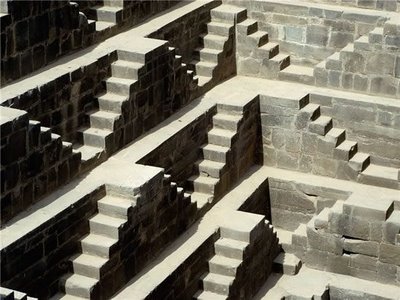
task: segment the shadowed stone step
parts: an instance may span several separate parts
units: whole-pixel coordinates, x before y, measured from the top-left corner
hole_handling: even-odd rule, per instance
[[[126,222],[126,220],[124,219],[108,216],[100,213],[90,219],[89,222],[91,233],[108,236],[109,237],[117,239],[119,238],[119,231],[123,226]]]
[[[137,62],[133,62],[124,60],[118,60],[111,64],[112,71],[112,75],[115,77],[138,80],[138,77],[144,74],[145,73],[145,69],[143,64]]]
[[[89,16],[93,16],[94,15],[96,20],[101,21],[116,23],[118,23],[122,21],[122,15],[123,11],[122,8],[118,7],[106,6],[96,6],[92,8],[92,13],[89,14]]]
[[[363,171],[369,166],[370,162],[370,155],[365,153],[358,152],[349,160],[349,164],[351,168],[359,172],[361,172]]]
[[[232,23],[236,21],[236,23],[237,23],[241,22],[247,18],[247,10],[236,6],[230,5],[228,5],[224,4],[226,5],[221,5],[211,10],[211,14],[212,20],[220,20],[223,22],[228,22]]]
[[[109,130],[94,128],[87,128],[79,131],[82,133],[83,139],[83,144],[89,146],[100,148],[104,149],[104,150],[108,151],[112,148],[113,142],[113,132]]]
[[[400,188],[399,173],[399,168],[394,168],[376,165],[371,163],[360,175],[360,181],[363,183],[378,186],[396,189]]]
[[[215,128],[219,128],[229,130],[236,132],[237,131],[238,125],[243,116],[239,115],[232,115],[221,113],[217,113],[217,114],[213,116],[213,127]]]
[[[81,154],[81,160],[85,165],[89,165],[100,159],[101,155],[105,152],[102,148],[97,147],[93,147],[86,145],[74,145],[73,147],[75,152],[80,152]]]
[[[227,238],[221,238],[215,242],[215,253],[222,256],[235,259],[242,260],[245,249],[248,245],[248,244],[249,243],[240,241]]]
[[[274,260],[273,266],[275,270],[275,272],[280,273],[282,273],[288,275],[293,275],[297,274],[300,269],[302,265],[301,260],[299,259],[293,254],[281,252]]]
[[[347,160],[349,160],[354,156],[358,149],[357,142],[346,140],[343,142],[334,149],[334,157],[340,159],[349,161]]]
[[[75,274],[68,274],[60,280],[60,284],[65,288],[65,293],[69,295],[86,298],[90,298],[92,294],[96,292],[98,281],[99,280]]]
[[[136,86],[138,81],[135,80],[116,77],[111,77],[106,80],[106,85],[107,91],[115,94],[124,95],[130,95],[130,94]]]
[[[110,111],[116,113],[121,113],[121,109],[124,102],[128,101],[128,97],[126,96],[116,94],[108,92],[103,95],[98,97],[99,108],[102,110],[106,111]]]
[[[115,24],[114,22],[96,21],[95,24],[95,30],[99,32],[100,31],[102,31],[112,27],[116,25]]]
[[[212,77],[217,64],[213,62],[201,61],[194,61],[191,63],[195,65],[196,74],[200,76]]]
[[[242,261],[237,259],[234,259],[226,257],[220,255],[216,255],[209,261],[209,265],[210,273],[214,273],[227,276],[233,276],[233,278],[236,274],[236,271]]]
[[[204,291],[208,291],[224,295],[229,295],[230,288],[234,280],[234,277],[221,275],[220,274],[208,273],[203,279],[203,287]]]
[[[212,49],[223,50],[224,48],[225,43],[227,40],[227,38],[218,35],[208,34],[206,35],[201,35],[200,37],[203,44],[204,48],[208,48]]]
[[[294,246],[299,246],[306,247],[307,245],[307,225],[305,224],[300,224],[297,229],[293,232],[292,236],[291,241]]]
[[[226,165],[227,164],[208,160],[207,160],[202,160],[202,161],[198,163],[198,167],[200,174],[205,174],[205,176],[210,176],[216,178],[220,178],[221,175],[223,171],[223,169]]]
[[[212,78],[213,77],[201,76],[196,75],[193,79],[197,82],[198,86],[203,86],[209,82]]]
[[[132,209],[132,204],[131,200],[118,197],[110,196],[111,195],[107,195],[101,199],[97,202],[98,204],[98,208],[100,213],[114,217],[120,218],[123,219],[127,219],[127,217],[129,209]]]
[[[92,233],[87,236],[81,240],[82,252],[87,254],[91,254],[106,258],[109,258],[111,253],[112,253],[112,247],[119,241],[116,239],[112,238],[102,235],[92,234]]]
[[[199,291],[194,295],[194,299],[203,300],[226,300],[227,298],[226,296],[211,292],[207,291]]]
[[[201,61],[206,61],[216,63],[218,63],[219,56],[222,54],[221,50],[206,48],[196,48],[194,52],[194,58]]]
[[[313,121],[320,117],[320,105],[312,103],[308,103],[310,104],[305,105],[299,112],[296,119],[296,126],[299,130],[300,129],[306,128],[309,123],[310,120]]]
[[[103,266],[108,262],[108,259],[97,256],[95,256],[87,254],[80,254],[75,257],[71,259],[71,260],[73,264],[73,268],[74,274],[76,274],[89,277],[91,278],[100,279],[102,271]]]
[[[367,197],[363,195],[356,194],[352,194],[343,204],[343,213],[349,216],[367,220],[370,221],[386,221],[390,216],[394,210],[394,201],[389,199],[381,199],[380,198],[378,202],[375,198]]]
[[[258,58],[266,58],[270,59],[274,57],[279,54],[279,44],[273,42],[269,42],[264,45],[256,49],[255,50],[255,57]]]
[[[257,31],[249,35],[248,36],[248,42],[251,47],[260,47],[268,43],[269,39],[268,33],[264,31]]]
[[[216,128],[212,128],[208,133],[208,143],[213,144],[221,146],[229,147],[231,146],[233,137],[237,134],[235,133],[237,132],[224,129]]]
[[[233,28],[234,28],[232,24],[225,23],[213,21],[209,22],[211,23],[207,23],[208,34],[209,33],[210,33],[223,36],[228,36],[233,33]]]
[[[225,147],[211,144],[207,144],[207,145],[202,147],[203,153],[203,155],[205,159],[223,163],[226,163],[227,157],[227,155],[230,150],[228,147]]]
[[[328,132],[325,136],[325,140],[330,143],[334,144],[335,147],[339,145],[345,141],[346,137],[346,132],[344,129],[338,128],[332,128],[332,129],[328,131]]]
[[[279,78],[284,80],[306,84],[314,84],[314,81],[313,68],[304,66],[296,65],[290,65],[279,73]]]
[[[208,177],[199,175],[191,176],[188,180],[189,185],[191,185],[194,192],[198,192],[207,194],[211,194],[213,195],[215,191],[215,187],[219,181],[220,180],[212,177]]]
[[[258,31],[258,24],[256,20],[251,19],[247,19],[237,24],[237,31],[241,34],[245,35],[249,35]]]
[[[286,54],[282,53],[279,53],[270,59],[271,62],[277,64],[278,68],[278,70],[282,70],[289,66],[290,64],[290,56]]]
[[[196,203],[197,207],[197,209],[201,209],[202,208],[206,205],[210,203],[212,203],[214,197],[210,194],[201,193],[197,192],[193,192],[186,195],[190,195],[192,204],[193,203]]]
[[[332,118],[325,116],[320,116],[320,117],[310,123],[309,128],[310,132],[311,132],[324,136],[328,131],[332,129],[333,125],[332,120]]]
[[[112,131],[117,128],[119,128],[122,124],[121,116],[120,114],[108,111],[104,111],[100,110],[101,111],[94,112],[89,115],[91,127],[100,129],[104,129]]]

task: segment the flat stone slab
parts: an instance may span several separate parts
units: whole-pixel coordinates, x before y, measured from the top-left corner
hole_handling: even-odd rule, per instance
[[[394,209],[394,201],[389,199],[369,197],[366,195],[358,194],[354,194],[349,197],[347,201],[344,202],[343,209],[344,214],[354,217],[371,220],[380,221],[385,221],[390,215]]]

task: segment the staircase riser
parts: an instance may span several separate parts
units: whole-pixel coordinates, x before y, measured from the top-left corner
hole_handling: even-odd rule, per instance
[[[133,90],[133,86],[129,85],[122,84],[118,84],[113,82],[106,82],[106,87],[108,92],[115,93],[115,94],[127,96],[130,95],[131,91]]]
[[[203,173],[207,174],[212,177],[215,178],[220,178],[221,175],[223,171],[223,169],[216,169],[208,167],[206,167],[199,165],[199,170],[200,174]]]
[[[226,161],[226,154],[224,153],[212,151],[207,150],[203,149],[203,155],[205,159],[211,160],[213,161],[225,163]]]
[[[222,36],[228,36],[232,34],[233,34],[233,27],[229,28],[216,25],[208,24],[207,25],[208,32],[214,34]]]
[[[118,128],[117,123],[118,120],[112,119],[107,119],[95,116],[90,116],[90,123],[92,128],[105,129],[109,130],[114,131],[114,129]]]
[[[218,63],[220,54],[216,54],[210,53],[203,51],[196,51],[194,54],[194,58],[199,60],[202,61],[217,63]]]
[[[110,101],[99,99],[99,107],[101,110],[113,112],[117,113],[121,113],[122,109],[122,104],[123,102]]]
[[[208,48],[213,49],[220,50],[222,51],[224,49],[225,41],[213,40],[205,38],[202,41],[204,48]]]
[[[98,21],[110,22],[113,23],[118,23],[122,21],[122,11],[116,12],[112,12],[100,10],[96,10],[96,17]]]
[[[119,232],[118,228],[116,228],[103,224],[98,223],[90,222],[90,232],[94,234],[104,235],[112,238],[117,239],[119,238]]]
[[[215,188],[215,187],[216,186],[212,185],[201,183],[194,181],[192,185],[193,187],[193,191],[208,194],[214,194]]]
[[[83,141],[85,145],[95,147],[101,148],[107,150],[111,149],[112,143],[112,139],[111,135],[108,136],[104,138],[103,136],[99,136],[86,133],[83,133]]]
[[[238,123],[234,122],[235,121],[230,121],[218,119],[213,118],[213,125],[215,128],[219,128],[228,130],[235,131],[236,132],[238,128]]]
[[[73,264],[73,268],[74,274],[76,274],[84,276],[91,278],[100,279],[100,270],[92,266],[90,267],[79,264],[78,264],[74,262]]]
[[[139,75],[139,70],[131,68],[126,66],[116,65],[112,65],[112,75],[115,77],[130,79],[137,80]]]
[[[230,258],[241,260],[243,259],[243,252],[242,250],[228,247],[221,246],[219,245],[215,245],[215,250],[216,254]]]
[[[211,17],[213,21],[216,21],[228,23],[234,23],[236,17],[236,22],[239,23],[243,21],[247,18],[247,11],[245,10],[242,11],[237,14],[231,13],[227,13],[215,10],[211,10]]]
[[[227,147],[231,147],[231,146],[233,143],[232,139],[230,137],[220,136],[216,135],[208,134],[208,142],[211,144]]]
[[[209,268],[211,273],[214,273],[227,276],[231,276],[235,277],[237,268],[233,267],[226,266],[222,265],[215,264],[210,262],[209,264]]]
[[[82,242],[81,244],[82,248],[82,253],[94,255],[99,256],[104,258],[108,258],[110,253],[110,249],[105,247],[93,245],[86,244]]]
[[[200,76],[211,77],[213,77],[213,72],[214,74],[215,67],[211,67],[205,66],[196,65],[196,74]]]
[[[98,205],[99,212],[105,215],[125,219],[127,219],[128,214],[128,210],[125,209],[120,207],[109,205],[99,202]]]
[[[229,291],[230,287],[226,285],[218,284],[219,283],[209,282],[203,281],[204,292],[205,291],[216,292],[214,293],[225,295],[229,295]]]
[[[264,45],[267,43],[268,43],[269,39],[268,34],[266,34],[259,37],[255,37],[249,36],[247,40],[248,43],[250,47],[254,47],[254,48],[263,46]]]
[[[77,296],[75,297],[80,297],[84,298],[89,299],[91,295],[91,291],[83,288],[79,288],[74,286],[75,287],[69,287],[68,285],[66,286],[65,287],[65,293],[68,295]]]

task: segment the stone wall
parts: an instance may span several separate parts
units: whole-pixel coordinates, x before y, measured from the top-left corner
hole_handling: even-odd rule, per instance
[[[58,290],[58,280],[64,273],[68,272],[70,265],[69,261],[70,257],[79,251],[79,245],[78,240],[84,236],[89,230],[88,218],[96,212],[97,208],[96,202],[105,195],[106,191],[104,186],[100,186],[99,188],[78,199],[74,205],[65,210],[54,218],[50,219],[10,245],[2,247],[1,254],[2,267],[1,274],[1,285],[10,288],[22,291],[36,297],[47,298]]]
[[[279,1],[227,1],[247,8],[249,17],[258,21],[260,30],[268,32],[270,40],[279,40],[279,46],[281,51],[294,55],[296,57],[290,57],[292,62],[300,58],[305,61],[317,62],[323,59],[342,48],[356,39],[372,30],[378,25],[382,25],[387,18],[382,14],[365,13],[343,10],[343,8],[322,8],[317,5],[310,3],[303,5],[298,5],[290,3],[279,3]]]
[[[81,153],[74,153],[72,149],[72,144],[62,142],[60,135],[53,134],[49,128],[41,126],[40,122],[29,121],[28,114],[23,111],[5,107],[1,107],[0,110],[2,116],[1,129],[1,163],[2,167],[1,176],[1,223],[3,224],[17,214],[22,211],[41,198],[61,185],[65,184],[78,174],[81,160]]]
[[[2,46],[1,57],[1,83],[3,84],[15,80],[28,74],[64,55],[82,47],[85,43],[85,38],[94,31],[94,27],[84,27],[80,22],[78,6],[67,1],[46,1],[2,1],[4,6],[1,11],[5,13],[1,18],[1,42]]]
[[[400,11],[400,1],[398,0],[312,0],[312,2],[331,4],[346,6],[356,7],[363,8],[380,10],[387,11]]]

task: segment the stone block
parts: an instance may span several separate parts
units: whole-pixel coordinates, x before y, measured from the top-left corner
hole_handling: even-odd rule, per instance
[[[393,264],[399,266],[400,266],[400,246],[398,245],[394,245],[383,243],[381,245],[380,243],[379,256],[379,261],[384,263]]]
[[[297,27],[286,26],[285,29],[285,36],[287,41],[290,41],[298,43],[304,43],[305,41],[305,28]]]
[[[377,263],[377,280],[382,283],[387,284],[396,284],[396,277],[397,269],[396,265],[384,263],[383,263],[379,261]]]
[[[348,239],[344,238],[343,248],[344,250],[350,252],[355,253],[359,253],[365,255],[377,257],[378,256],[379,244],[378,242],[361,240],[357,239]]]
[[[323,230],[319,230],[315,229],[313,224],[315,220],[312,220],[307,226],[307,235],[309,247],[312,249],[316,249],[321,251],[328,252],[339,255],[341,255],[343,251],[343,240],[341,237],[341,235],[328,233]]]
[[[367,57],[366,72],[373,74],[394,75],[395,58],[396,58],[394,55],[382,53],[375,53]]]
[[[343,226],[344,227],[340,230],[343,230],[343,235],[350,237],[355,238],[366,240],[370,240],[370,232],[369,223],[367,220],[348,216],[349,215],[342,214],[341,226]]]
[[[345,254],[341,255],[337,255],[329,253],[328,252],[327,258],[326,271],[348,275],[350,271],[349,267],[350,263],[350,256]]]
[[[371,82],[370,91],[373,93],[383,94],[394,95],[396,94],[396,89],[397,89],[400,82],[398,79],[391,77],[374,77],[376,78],[372,78]]]
[[[384,237],[384,241],[393,244],[395,244],[396,235],[400,233],[400,212],[399,210],[395,210],[386,221],[384,224],[383,229]]]
[[[328,28],[324,26],[314,25],[312,25],[307,27],[306,36],[306,43],[309,44],[319,46],[326,46],[328,41]]]
[[[381,199],[377,200],[367,195],[354,194],[343,204],[343,212],[349,216],[367,220],[372,221],[385,221],[392,213],[394,209],[394,204],[393,200],[385,199]]]
[[[328,46],[331,47],[335,48],[340,49],[346,46],[350,43],[354,42],[354,35],[351,33],[342,32],[338,31],[334,31],[330,34]]]

